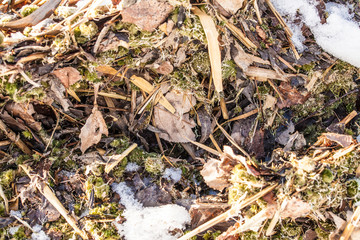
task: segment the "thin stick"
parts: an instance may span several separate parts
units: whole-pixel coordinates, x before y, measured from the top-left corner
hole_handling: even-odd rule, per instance
[[[217,124],[219,128],[230,142],[239,150],[250,160],[251,160],[251,156],[242,148],[238,145],[232,137],[226,132],[224,128],[217,123]]]
[[[352,233],[356,226],[357,228],[360,218],[360,206],[358,206],[352,216],[349,222],[348,222],[342,235],[340,238],[340,240],[348,240],[351,236]]]
[[[221,154],[223,154],[223,153],[217,142],[214,137],[212,133],[209,135],[209,137],[214,145],[217,151]]]
[[[234,216],[243,208],[251,204],[258,199],[262,197],[274,189],[279,185],[275,184],[266,188],[258,193],[240,203],[236,205],[233,205],[230,209],[209,221],[201,225],[190,232],[186,234],[177,240],[186,240],[191,238],[202,232],[215,225],[224,221],[228,218]]]
[[[29,177],[32,181],[36,183],[36,186],[39,191],[55,208],[65,219],[69,224],[75,231],[78,234],[84,239],[89,239],[86,233],[79,228],[76,221],[75,220],[68,212],[47,184],[42,181],[37,175],[33,175],[30,173],[32,170],[28,165],[22,164],[20,166]]]
[[[0,119],[0,130],[2,130],[9,139],[13,142],[25,153],[31,156],[32,152],[28,147],[11,129],[7,128],[7,127],[4,122]]]
[[[137,144],[135,143],[134,142],[131,146],[122,153],[118,155],[112,156],[110,160],[106,165],[105,168],[105,172],[108,173],[118,164],[119,164],[122,159],[126,157],[129,153],[137,147]],[[114,161],[111,161],[112,160]]]

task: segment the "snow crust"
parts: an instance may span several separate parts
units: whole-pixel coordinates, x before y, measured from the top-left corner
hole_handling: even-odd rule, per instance
[[[178,236],[174,236],[170,234],[170,231],[178,228],[183,229],[186,223],[189,223],[191,219],[189,214],[185,208],[174,204],[170,204],[158,207],[148,207],[144,208],[140,202],[136,200],[132,191],[124,182],[117,184],[112,184],[112,189],[119,194],[121,198],[120,203],[126,207],[122,215],[126,218],[125,222],[121,224],[114,222],[114,225],[117,227],[119,234],[127,240],[136,240],[140,239],[145,240],[152,240],[156,239],[163,240],[175,240]]]
[[[42,230],[42,226],[37,224],[33,226],[33,228],[34,232],[32,233],[31,238],[33,240],[50,240],[50,237]]]
[[[130,172],[134,172],[139,170],[140,168],[140,166],[135,163],[131,162],[130,162],[128,163],[127,164],[125,170],[125,171]]]
[[[177,168],[169,168],[165,169],[165,170],[163,174],[163,178],[164,178],[170,181],[172,180],[173,181],[176,183],[179,181],[180,181],[182,173],[181,169]]]
[[[334,3],[326,3],[326,12],[329,14],[325,24],[321,24],[321,20],[316,7],[317,1],[313,0],[272,0],[273,4],[279,13],[281,14],[291,30],[293,31],[293,35],[292,39],[296,47],[301,53],[305,48],[303,42],[305,39],[301,31],[302,24],[300,23],[294,23],[296,19],[300,19],[304,25],[309,27],[314,36],[316,41],[323,49],[336,57],[357,67],[360,67],[360,24],[352,20],[354,14],[350,14],[351,6]]]

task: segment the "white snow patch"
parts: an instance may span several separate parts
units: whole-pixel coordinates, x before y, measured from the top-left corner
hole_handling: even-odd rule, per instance
[[[181,169],[177,168],[169,168],[165,169],[165,170],[163,174],[163,178],[164,178],[170,181],[171,180],[175,182],[175,183],[179,181],[180,181],[182,174],[182,173]]]
[[[145,240],[151,240],[155,239],[164,240],[175,240],[178,236],[174,236],[170,234],[170,231],[178,228],[183,229],[186,223],[189,223],[191,219],[189,214],[184,207],[173,204],[166,205],[158,207],[150,207],[144,208],[141,203],[136,200],[132,191],[124,182],[118,184],[114,183],[112,186],[113,190],[119,194],[121,198],[120,203],[126,207],[122,215],[127,219],[123,224],[114,223],[118,230],[119,234],[127,240],[136,240],[140,239]]]
[[[22,218],[22,214],[21,211],[17,211],[11,210],[10,212],[10,216],[15,216],[21,219]]]
[[[301,21],[308,26],[314,35],[316,42],[326,51],[332,54],[336,57],[357,67],[360,67],[360,59],[359,55],[360,51],[360,27],[358,23],[352,20],[353,15],[349,13],[351,6],[334,3],[326,3],[326,10],[328,13],[328,17],[325,24],[321,24],[321,20],[316,9],[316,1],[312,0],[299,0],[295,1],[291,0],[271,0],[275,7],[283,17],[294,34],[292,40],[299,51],[304,50],[304,45],[301,43],[305,40],[301,32],[301,23],[294,23],[295,20],[300,18]]]
[[[34,240],[50,240],[50,237],[42,230],[42,226],[37,224],[36,225],[32,227],[34,231],[31,236],[31,239]]]
[[[130,172],[134,172],[139,170],[140,168],[140,166],[135,163],[131,162],[129,162],[126,166],[125,171]]]
[[[10,227],[8,230],[9,234],[13,235],[19,230],[20,226],[16,226],[14,227]]]

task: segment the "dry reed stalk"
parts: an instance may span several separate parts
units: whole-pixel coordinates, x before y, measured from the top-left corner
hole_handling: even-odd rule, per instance
[[[223,91],[222,71],[221,66],[221,53],[219,44],[218,39],[219,35],[217,31],[216,26],[211,16],[202,11],[199,8],[195,7],[191,9],[199,18],[204,30],[207,39],[208,45],[208,49],[210,61],[212,78],[214,83],[215,89],[220,96],[220,105],[224,120],[229,118],[224,98],[222,95]]]
[[[108,173],[117,165],[119,164],[121,160],[125,158],[129,153],[137,147],[137,145],[138,144],[134,143],[132,145],[123,152],[121,154],[112,156],[108,163],[105,166],[105,172]]]
[[[32,174],[31,173],[32,169],[28,166],[24,164],[20,165],[20,166],[29,177],[33,183],[34,182],[36,183],[35,184],[40,193],[46,198],[65,219],[69,224],[75,231],[78,234],[84,239],[89,239],[86,233],[79,228],[76,221],[69,213],[62,204],[47,184],[40,179],[38,175]]]
[[[32,149],[31,151],[26,144],[21,140],[19,136],[18,136],[10,129],[6,126],[4,122],[0,119],[0,130],[2,130],[9,139],[13,142],[25,153],[29,155],[33,154],[32,153]]]
[[[209,221],[201,225],[190,232],[179,238],[178,240],[186,240],[204,231],[213,226],[226,220],[227,218],[235,216],[239,211],[240,210],[249,205],[261,197],[265,196],[268,193],[274,189],[279,185],[275,184],[264,189],[258,193],[249,198],[246,199],[238,204],[232,206],[230,209]]]

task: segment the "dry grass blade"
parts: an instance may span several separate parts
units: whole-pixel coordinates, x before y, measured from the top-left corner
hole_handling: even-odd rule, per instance
[[[235,215],[243,208],[251,204],[258,199],[264,196],[274,189],[279,185],[275,183],[275,185],[267,187],[258,193],[236,205],[233,205],[230,209],[209,221],[201,225],[190,232],[186,234],[177,240],[186,240],[191,238],[204,231],[213,226],[226,220],[226,219]]]
[[[231,119],[228,120],[221,124],[221,125],[225,124],[229,122],[236,121],[238,120],[247,118],[257,113],[258,113],[258,109],[254,109],[254,110],[248,112],[240,115]],[[215,130],[216,131],[218,128]]]
[[[154,90],[154,89],[153,85],[144,79],[140,77],[133,75],[130,79],[133,84],[134,84],[145,92],[149,94]],[[160,104],[162,105],[169,111],[173,114],[176,112],[175,108],[173,107],[163,95],[164,94],[160,93],[161,97],[159,101]]]
[[[214,84],[216,91],[220,93],[223,91],[222,75],[221,64],[221,54],[218,39],[219,35],[216,29],[216,26],[212,18],[204,12],[195,6],[192,10],[199,18],[204,30],[207,40],[208,44],[208,48],[211,66],[211,70]]]
[[[252,50],[254,49],[256,50],[257,48],[255,44],[248,38],[247,38],[243,32],[234,25],[227,21],[227,19],[222,16],[218,17],[221,19],[236,38],[238,38],[242,44],[244,44],[247,48]]]
[[[347,224],[343,233],[341,237],[340,236],[340,240],[348,240],[351,236],[352,233],[356,226],[357,228],[360,218],[360,206],[358,206],[353,214],[351,218]]]
[[[223,133],[230,142],[240,151],[250,160],[251,160],[251,156],[242,148],[238,145],[232,137],[227,133],[223,127],[216,122],[218,127]]]
[[[116,167],[116,165],[120,163],[122,159],[123,159],[133,150],[138,146],[136,145],[138,144],[134,143],[122,153],[119,155],[112,156],[110,160],[106,165],[105,168],[105,172],[108,173],[115,167]]]
[[[31,156],[32,152],[27,146],[12,130],[8,128],[2,120],[0,120],[0,130],[2,130],[9,139],[13,142],[25,153]]]
[[[29,166],[22,164],[20,166],[29,177],[31,180],[36,182],[36,186],[37,188],[40,192],[56,209],[65,219],[69,224],[75,231],[78,234],[84,239],[89,239],[86,233],[79,228],[76,221],[75,220],[64,207],[62,204],[53,192],[48,186],[46,183],[42,182],[43,181],[37,177],[39,176],[33,175],[30,173],[32,170]]]
[[[193,144],[217,156],[220,156],[220,152],[219,152],[216,150],[205,145],[195,141],[190,140],[190,139],[185,136],[182,136],[186,139]]]
[[[219,35],[217,31],[216,26],[212,18],[207,14],[195,6],[192,10],[199,18],[204,30],[207,39],[208,45],[208,49],[210,60],[212,77],[215,88],[216,91],[221,94],[223,91],[222,73],[221,64],[221,55],[220,48],[218,40]],[[224,119],[228,119],[228,115],[225,102],[221,96],[220,100],[220,104]]]

